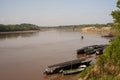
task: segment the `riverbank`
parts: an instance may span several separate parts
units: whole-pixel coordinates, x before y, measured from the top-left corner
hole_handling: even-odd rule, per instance
[[[111,27],[104,27],[100,28],[96,27],[85,27],[81,29],[82,32],[87,33],[111,33]]]
[[[42,28],[44,27],[39,28],[43,31],[54,30],[60,30],[73,31],[77,31],[85,33],[96,33],[94,34],[99,33],[101,34],[104,33],[102,34],[106,33],[107,34],[112,32],[111,29],[111,27],[97,27],[91,26],[89,27],[79,27],[73,28],[69,27],[63,28],[65,27],[61,28],[57,27],[52,28],[54,27],[48,27],[50,28],[46,27]],[[41,30],[26,30],[24,31],[12,31],[0,32],[0,34],[5,34],[18,33],[23,33],[36,32]]]
[[[85,33],[111,33],[112,31],[111,32],[111,27],[98,27],[90,26],[88,27],[51,27],[47,28],[49,27],[45,27],[43,28],[42,26],[41,30],[60,30],[73,31],[77,31]]]
[[[0,34],[12,34],[25,33],[31,33],[41,31],[39,30],[29,30],[25,31],[12,31],[4,32],[0,32]]]

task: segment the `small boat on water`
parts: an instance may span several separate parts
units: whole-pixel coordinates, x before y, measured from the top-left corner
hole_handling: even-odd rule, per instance
[[[109,34],[103,35],[102,36],[102,37],[106,37],[109,38],[114,37],[114,35],[110,33]]]
[[[75,69],[77,69],[79,66],[84,65],[89,66],[91,61],[91,59],[88,59],[88,60],[85,58],[79,58],[81,59],[76,59],[74,60],[61,63],[49,66],[48,67],[45,71],[44,74],[48,74],[46,75],[52,74],[61,73],[66,70]]]
[[[96,55],[96,51],[98,54],[98,51],[101,55],[104,50],[108,45],[101,45],[99,48],[92,50],[86,52],[87,55],[92,54],[93,54],[95,53]]]
[[[75,74],[81,72],[87,68],[87,66],[85,65],[81,65],[79,68],[75,69],[66,70],[62,72],[64,75]]]
[[[87,46],[77,50],[77,54],[93,54],[97,51],[95,50],[101,48],[108,46],[106,45],[90,45],[92,46]]]

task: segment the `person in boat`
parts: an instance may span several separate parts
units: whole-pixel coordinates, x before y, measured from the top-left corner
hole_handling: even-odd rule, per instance
[[[85,37],[81,36],[81,40],[82,39]]]

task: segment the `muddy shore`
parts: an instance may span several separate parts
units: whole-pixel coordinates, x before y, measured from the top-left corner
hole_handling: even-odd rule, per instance
[[[24,33],[28,33],[37,32],[41,30],[29,30],[27,31],[12,31],[4,32],[0,32],[0,34],[13,34]]]

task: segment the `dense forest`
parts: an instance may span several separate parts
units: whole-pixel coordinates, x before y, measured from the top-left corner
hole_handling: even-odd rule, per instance
[[[0,24],[0,32],[4,32],[13,31],[20,31],[33,30],[39,30],[41,28],[39,26],[31,24],[27,24],[13,25],[6,25]]]

